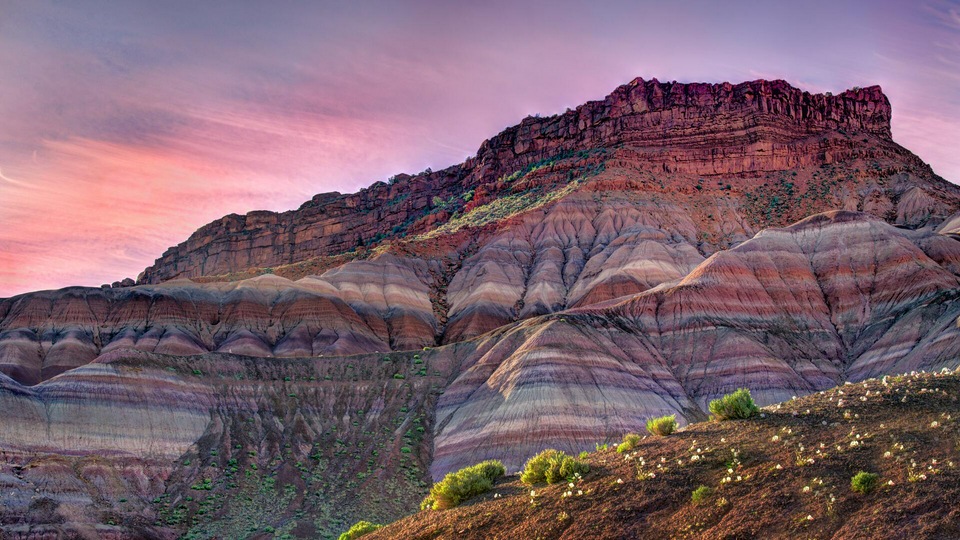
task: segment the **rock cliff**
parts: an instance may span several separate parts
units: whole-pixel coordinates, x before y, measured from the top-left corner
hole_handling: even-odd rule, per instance
[[[540,180],[563,182],[578,174],[581,164],[570,158],[580,155],[586,163],[703,177],[757,178],[766,173],[847,161],[895,159],[901,169],[905,164],[923,169],[922,163],[890,140],[890,104],[878,86],[847,91],[835,96],[806,93],[782,81],[755,81],[738,84],[680,84],[636,79],[600,101],[590,102],[560,115],[543,118],[531,117],[484,142],[474,158],[441,171],[396,176],[389,184],[380,182],[355,194],[326,193],[313,198],[294,212],[253,212],[243,216],[232,214],[199,229],[187,241],[170,249],[139,277],[140,283],[156,283],[174,278],[224,274],[290,264],[317,257],[337,255],[406,234],[418,234],[439,225],[455,212],[467,210],[513,193],[510,179],[521,173],[549,164],[556,174]],[[715,192],[715,180],[702,187]]]
[[[550,446],[575,453],[628,432],[643,432],[648,418],[674,413],[685,421],[704,419],[708,401],[744,386],[764,405],[885,374],[960,366],[960,334],[956,322],[960,312],[960,281],[955,271],[960,255],[960,243],[932,233],[904,231],[859,213],[839,212],[817,215],[786,228],[766,230],[736,248],[715,254],[679,281],[618,301],[578,308],[503,327],[470,343],[471,349],[461,348],[463,372],[447,389],[438,404],[434,476],[489,458],[502,459],[512,471],[535,453]]]
[[[320,194],[293,212],[231,215],[204,227],[165,254],[132,285],[35,292],[0,301],[0,407],[0,526],[0,535],[13,538],[100,537],[122,538],[237,537],[271,532],[301,537],[333,536],[360,518],[388,521],[415,509],[432,478],[485,458],[501,458],[512,470],[547,445],[576,452],[642,429],[647,417],[675,413],[685,422],[702,419],[708,400],[745,385],[764,405],[882,374],[957,366],[960,281],[960,191],[891,139],[889,102],[877,86],[833,96],[809,94],[778,80],[712,85],[637,80],[598,100],[556,116],[528,118],[483,143],[475,157],[442,171],[399,176],[355,194]]]

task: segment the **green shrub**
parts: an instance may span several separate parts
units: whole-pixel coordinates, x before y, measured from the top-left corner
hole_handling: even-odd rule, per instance
[[[528,460],[521,475],[521,481],[530,485],[540,483],[552,484],[569,480],[578,474],[586,474],[589,470],[589,465],[579,459],[554,449],[546,449]]]
[[[499,460],[489,460],[446,475],[443,479],[432,487],[429,494],[421,504],[421,510],[429,509],[438,510],[453,508],[472,497],[486,492],[493,488],[493,481],[507,473],[504,466]]]
[[[714,490],[706,485],[701,485],[692,492],[692,500],[695,504],[699,504],[703,502],[709,498],[713,494]]]
[[[879,482],[879,476],[880,475],[863,471],[860,471],[851,478],[851,489],[856,492],[863,494],[867,494],[875,489]]]
[[[365,521],[360,521],[355,524],[347,531],[343,533],[339,536],[339,540],[353,540],[384,527],[381,525],[372,523]]]
[[[667,436],[674,432],[678,426],[675,415],[670,415],[649,419],[645,427],[651,434],[659,436]]]
[[[624,453],[632,451],[640,442],[641,438],[638,434],[633,433],[629,433],[624,436],[623,440],[620,445],[617,446],[616,451],[619,453]]]
[[[709,405],[709,410],[718,420],[741,419],[749,418],[758,413],[759,409],[754,402],[748,389],[742,388],[730,394],[728,394],[719,399],[711,401]]]

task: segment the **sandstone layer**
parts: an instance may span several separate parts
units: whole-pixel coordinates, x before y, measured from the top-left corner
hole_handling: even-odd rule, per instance
[[[476,156],[443,171],[399,176],[353,195],[320,194],[294,212],[227,215],[169,250],[133,284],[35,292],[0,301],[0,406],[10,413],[0,418],[0,523],[3,537],[239,537],[271,532],[309,538],[337,534],[359,518],[386,522],[414,509],[434,477],[485,458],[499,458],[515,471],[529,455],[549,446],[576,452],[642,429],[648,417],[676,413],[683,423],[704,418],[708,400],[745,385],[764,405],[885,373],[956,366],[960,353],[956,323],[960,310],[960,191],[891,139],[889,102],[877,86],[831,95],[808,94],[781,81],[710,85],[636,80],[598,100],[557,116],[529,118],[483,143]]]
[[[512,471],[540,449],[553,447],[576,453],[629,432],[643,432],[648,418],[674,413],[684,422],[705,418],[708,401],[741,387],[749,388],[759,403],[764,405],[884,374],[960,366],[960,332],[957,328],[960,288],[955,263],[960,255],[960,243],[931,233],[901,230],[860,213],[838,211],[812,217],[784,229],[766,230],[736,248],[715,254],[682,279],[620,301],[582,307],[504,327],[471,343],[472,350],[463,349],[463,371],[438,402],[434,477],[484,459],[501,458]]]
[[[466,211],[512,193],[511,177],[548,164],[558,178],[544,178],[549,182],[567,181],[578,172],[573,158],[579,154],[587,162],[617,168],[625,166],[653,173],[666,173],[714,179],[757,178],[765,173],[818,166],[860,159],[882,168],[892,158],[898,167],[915,166],[927,181],[935,176],[917,158],[890,140],[891,105],[878,86],[852,90],[834,96],[804,92],[784,82],[760,80],[738,84],[683,84],[636,79],[600,101],[590,102],[560,115],[543,118],[530,117],[483,143],[474,158],[441,171],[396,176],[389,184],[380,182],[355,194],[330,193],[318,195],[295,211],[281,213],[263,212],[227,216],[202,228],[183,243],[170,249],[139,277],[140,283],[156,283],[175,278],[223,274],[290,264],[321,256],[334,256],[390,238],[425,232],[458,211]],[[911,209],[896,218],[908,222],[930,218],[924,212],[943,198],[923,185],[913,197],[921,216]],[[955,198],[958,191],[941,183],[935,190],[947,190]],[[857,175],[881,175],[865,166]],[[705,187],[713,191],[717,186],[709,181]],[[789,220],[771,224],[785,226]]]
[[[177,538],[182,536],[240,538],[274,528],[303,538],[333,537],[361,517],[389,521],[412,511],[425,488],[432,445],[432,408],[455,366],[442,359],[422,359],[411,354],[324,359],[261,359],[216,353],[187,357],[118,349],[89,364],[28,389],[0,374],[0,475],[0,538]]]

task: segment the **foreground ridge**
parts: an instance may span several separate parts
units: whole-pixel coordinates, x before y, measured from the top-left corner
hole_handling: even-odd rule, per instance
[[[498,481],[493,490],[451,510],[419,512],[365,537],[371,540],[391,538],[674,538],[709,539],[725,537],[766,538],[954,538],[960,536],[960,373],[945,372],[936,374],[916,373],[849,384],[766,408],[760,416],[749,420],[696,423],[667,437],[645,437],[631,452],[619,454],[612,449],[591,453],[587,458],[591,472],[569,484],[526,486],[515,476]],[[853,491],[850,480],[859,470],[879,475],[877,487],[865,494]],[[691,494],[702,485],[700,501],[694,501]]]

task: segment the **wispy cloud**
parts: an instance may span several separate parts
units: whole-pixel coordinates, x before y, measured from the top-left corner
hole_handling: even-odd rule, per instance
[[[295,208],[318,191],[352,191],[393,174],[458,163],[488,137],[530,113],[550,114],[598,97],[634,77],[732,82],[759,77],[782,78],[817,93],[880,82],[894,104],[894,137],[928,161],[946,178],[960,181],[960,164],[954,156],[960,122],[956,53],[959,47],[957,2],[929,2],[919,7],[889,0],[842,3],[812,0],[806,4],[695,1],[680,3],[483,2],[468,5],[426,0],[397,4],[351,3],[123,2],[106,7],[96,0],[40,1],[4,6],[0,19],[0,73],[15,74],[0,86],[0,297],[37,288],[99,283],[136,275],[168,247],[183,240],[199,226],[228,213]],[[830,17],[795,17],[803,11],[830,13]]]

